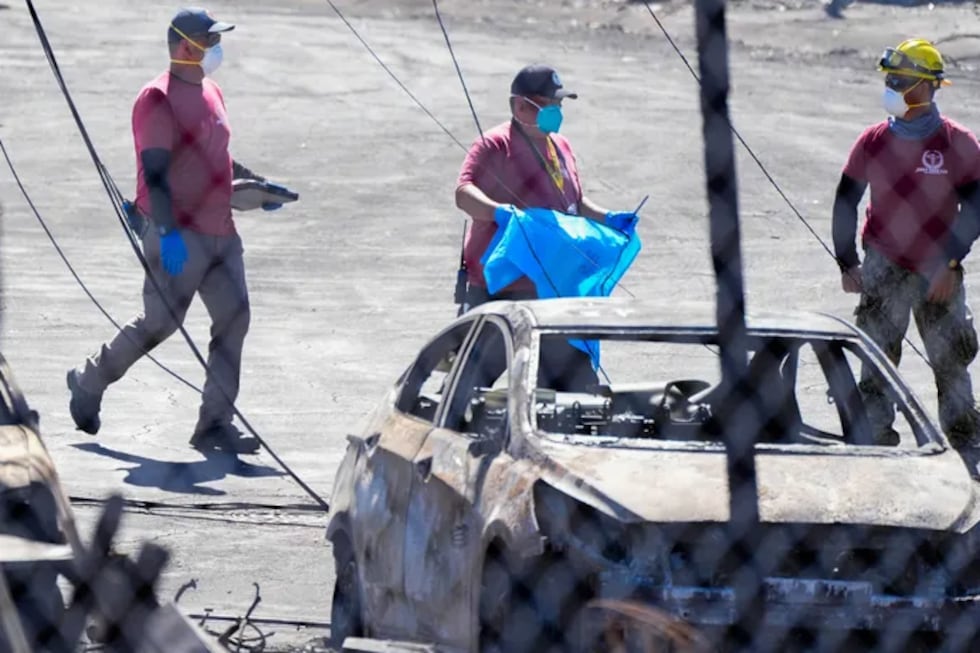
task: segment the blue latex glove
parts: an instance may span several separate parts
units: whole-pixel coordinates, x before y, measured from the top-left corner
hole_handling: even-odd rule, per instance
[[[626,233],[634,231],[639,218],[637,214],[632,212],[608,212],[605,217],[605,224],[613,228]]]
[[[187,249],[180,233],[177,229],[174,229],[160,238],[161,260],[164,268],[170,275],[174,276],[180,274],[184,264],[188,258]]]

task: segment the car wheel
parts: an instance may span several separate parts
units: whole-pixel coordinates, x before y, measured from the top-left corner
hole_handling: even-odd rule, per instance
[[[3,571],[23,631],[33,651],[48,653],[70,653],[73,649],[61,636],[62,621],[64,610],[62,595],[57,585],[57,573],[52,567],[51,563],[23,563],[9,566]],[[0,653],[5,653],[13,649],[4,634],[0,631]]]
[[[479,649],[480,653],[501,653],[506,650],[503,639],[511,607],[511,589],[513,578],[502,554],[492,549],[486,556],[481,577],[478,611]]]
[[[336,574],[331,611],[331,645],[340,650],[346,638],[364,636],[364,630],[358,568],[352,546],[345,536],[339,536],[333,545]]]
[[[570,567],[558,556],[547,554],[530,562],[518,571],[498,549],[488,552],[481,577],[481,587],[479,603],[479,650],[483,653],[513,652],[520,653],[567,651],[575,650],[573,644],[566,639],[571,632],[579,603],[576,584]]]
[[[47,653],[70,653],[73,647],[64,640],[60,631],[65,608],[62,595],[58,586],[59,562],[15,562],[0,566],[26,636],[32,645],[32,650]],[[41,483],[33,483],[28,486],[0,493],[0,514],[11,517],[0,525],[0,532],[38,542],[56,544],[64,541],[57,520],[57,506],[50,488]],[[10,643],[0,631],[0,653],[9,650]]]

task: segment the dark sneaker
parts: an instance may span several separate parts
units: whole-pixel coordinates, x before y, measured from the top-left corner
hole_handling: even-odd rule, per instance
[[[971,410],[954,421],[948,427],[946,434],[951,444],[955,449],[976,448],[980,443],[980,417],[975,411]]]
[[[954,449],[958,449],[975,448],[980,447],[980,439],[975,432],[963,432],[954,430],[947,434],[949,440]]]
[[[69,410],[77,429],[93,435],[97,433],[101,424],[99,415],[102,397],[101,393],[95,394],[83,389],[79,383],[77,370],[73,369],[67,373],[66,380],[71,396],[69,403]]]
[[[900,434],[893,428],[888,428],[888,429],[878,432],[873,439],[873,444],[879,446],[898,446],[900,443]]]
[[[229,453],[254,454],[258,452],[261,443],[255,438],[244,434],[229,422],[224,424],[215,424],[196,430],[190,441],[191,446],[203,452],[218,451]]]

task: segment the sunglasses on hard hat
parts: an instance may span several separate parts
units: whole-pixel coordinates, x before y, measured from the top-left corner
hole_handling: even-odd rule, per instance
[[[886,87],[900,92],[907,91],[922,81],[921,78],[906,75],[894,74],[887,74],[884,80]]]
[[[886,48],[879,62],[879,66],[883,69],[888,70],[908,70],[912,71],[935,78],[942,78],[942,71],[932,70],[924,67],[917,64],[903,52],[894,48]]]

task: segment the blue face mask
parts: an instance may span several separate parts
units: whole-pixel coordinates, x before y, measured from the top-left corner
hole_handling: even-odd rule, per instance
[[[557,133],[563,121],[563,115],[560,105],[548,105],[543,107],[528,98],[523,98],[527,101],[539,109],[536,119],[536,125],[543,133]]]
[[[536,120],[536,124],[540,130],[546,133],[558,132],[563,119],[563,115],[560,106],[556,105],[550,105],[539,109]]]

